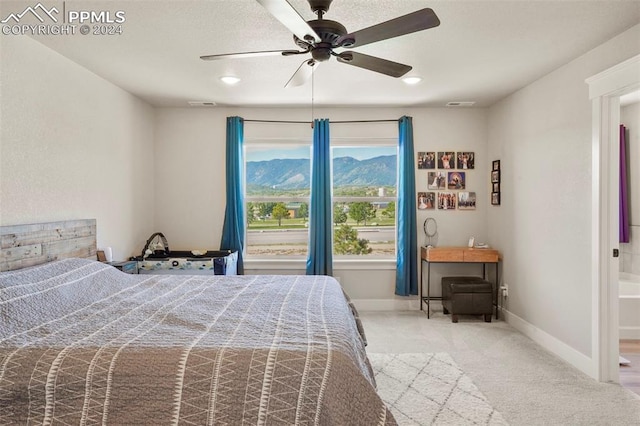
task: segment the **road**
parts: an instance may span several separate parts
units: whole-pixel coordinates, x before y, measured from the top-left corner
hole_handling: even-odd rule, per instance
[[[308,231],[300,229],[291,229],[289,230],[264,230],[248,231],[247,234],[248,243],[254,245],[292,243],[305,243],[308,239]],[[388,227],[368,227],[366,228],[357,228],[359,238],[363,238],[373,242],[395,241],[395,229]]]

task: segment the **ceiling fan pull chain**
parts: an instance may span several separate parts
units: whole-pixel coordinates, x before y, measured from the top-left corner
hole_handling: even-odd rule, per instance
[[[313,130],[314,126],[314,98],[315,78],[314,73],[312,73],[311,78],[311,127]]]

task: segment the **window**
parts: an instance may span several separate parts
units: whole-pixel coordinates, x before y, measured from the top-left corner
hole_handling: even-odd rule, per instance
[[[395,258],[396,248],[397,153],[397,139],[379,140],[350,140],[347,144],[332,140],[331,157],[334,234],[333,239],[334,258]],[[308,250],[311,159],[311,142],[298,140],[288,142],[259,141],[245,141],[245,196],[247,221],[246,250],[247,257],[262,257],[281,256],[306,258]]]
[[[289,142],[277,144],[270,142],[261,142],[245,143],[245,194],[247,227],[246,244],[246,255],[251,256],[266,256],[281,255],[306,257],[308,246],[308,222],[310,191],[311,147],[309,142]]]
[[[332,146],[333,217],[334,227],[333,243],[334,247],[334,256],[367,256],[367,258],[382,258],[395,257],[396,249],[396,211],[397,189],[397,141],[393,140],[386,144],[381,143],[353,146]]]

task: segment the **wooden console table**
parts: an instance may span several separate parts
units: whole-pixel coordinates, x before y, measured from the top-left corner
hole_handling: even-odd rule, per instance
[[[487,248],[449,247],[421,247],[421,259],[419,287],[420,310],[423,310],[423,302],[426,302],[427,308],[427,317],[430,318],[430,300],[440,300],[443,298],[430,296],[430,272],[432,263],[479,263],[483,265],[482,274],[484,279],[486,279],[486,264],[495,264],[495,279],[494,300],[496,320],[500,312],[498,311],[499,265],[500,254],[498,250]],[[423,263],[427,263],[427,291],[423,297]]]

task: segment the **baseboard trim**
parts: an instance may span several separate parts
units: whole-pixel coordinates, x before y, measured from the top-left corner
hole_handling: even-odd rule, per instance
[[[352,299],[352,301],[359,311],[394,311],[419,310],[419,300],[416,298],[404,298],[400,299]]]
[[[640,340],[640,327],[630,326],[621,326],[619,329],[619,338],[621,339],[625,339]]]
[[[531,339],[545,349],[554,354],[587,375],[594,378],[594,363],[593,359],[580,352],[553,336],[531,324],[518,316],[502,308],[502,316],[507,323],[523,334]]]

